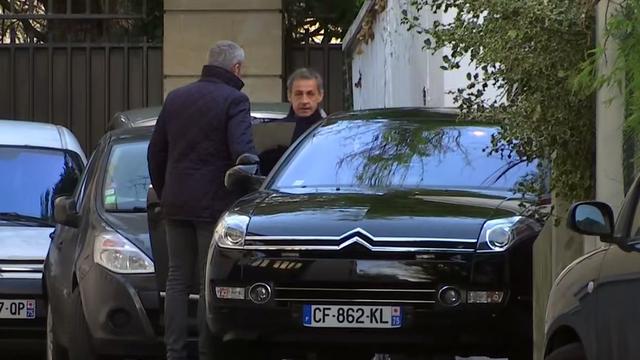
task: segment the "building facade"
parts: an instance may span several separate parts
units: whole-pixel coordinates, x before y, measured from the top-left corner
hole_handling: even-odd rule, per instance
[[[244,90],[253,102],[282,102],[283,52],[283,29],[282,0],[165,0],[163,59],[164,81],[164,94],[180,86],[198,79],[203,65],[207,60],[208,50],[216,41],[223,40],[235,41],[245,49],[247,59],[244,69],[243,79],[247,85]]]
[[[470,62],[462,63],[461,68],[454,71],[446,71],[441,68],[444,64],[442,59],[447,50],[433,53],[424,49],[424,36],[408,30],[406,25],[401,23],[404,11],[411,16],[416,15],[422,27],[429,28],[436,21],[445,23],[453,19],[453,13],[432,13],[427,6],[417,15],[408,0],[391,1],[383,0],[371,0],[365,2],[357,19],[352,25],[343,42],[343,50],[350,67],[352,99],[354,109],[361,109],[387,107],[425,106],[430,107],[455,107],[453,91],[467,84],[466,73],[476,71],[474,64]],[[497,92],[493,89],[488,89],[486,98],[495,98]]]

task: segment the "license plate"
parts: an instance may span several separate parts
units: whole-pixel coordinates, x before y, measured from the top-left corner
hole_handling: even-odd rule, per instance
[[[346,328],[399,328],[402,324],[402,311],[401,307],[391,306],[352,306],[330,305],[313,305],[305,304],[303,307],[303,325],[307,327]]]
[[[0,299],[0,319],[36,319],[36,309],[35,300],[14,300]]]

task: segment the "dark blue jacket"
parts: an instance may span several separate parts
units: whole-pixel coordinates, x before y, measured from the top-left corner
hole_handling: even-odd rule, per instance
[[[240,91],[244,84],[236,75],[222,68],[213,66],[204,66],[201,80],[172,91],[166,98],[148,148],[148,165],[152,184],[159,196],[165,217],[173,219],[216,221],[218,216],[236,200],[237,196],[224,187],[224,174],[234,165],[237,158],[244,153],[256,153],[252,137],[251,125],[250,104],[248,97]]]

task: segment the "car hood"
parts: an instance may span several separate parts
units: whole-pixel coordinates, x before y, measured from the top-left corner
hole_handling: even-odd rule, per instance
[[[109,226],[132,243],[146,254],[149,258],[153,259],[150,240],[147,215],[146,213],[107,213],[103,215]]]
[[[49,236],[54,230],[54,227],[30,227],[22,226],[18,227],[10,226],[0,226],[0,260],[44,260],[47,254],[51,240]]]
[[[520,200],[510,200],[511,193],[471,191],[466,190],[452,191],[394,191],[382,193],[349,193],[289,194],[277,193],[265,194],[252,210],[247,234],[249,238],[265,240],[271,238],[291,238],[309,237],[342,239],[354,233],[366,237],[385,240],[424,239],[444,240],[449,239],[466,240],[467,246],[475,248],[474,240],[478,238],[485,220],[493,218],[503,218],[513,216],[520,212]]]

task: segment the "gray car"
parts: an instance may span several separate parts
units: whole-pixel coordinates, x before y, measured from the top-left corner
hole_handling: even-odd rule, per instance
[[[147,210],[147,193],[150,183],[147,168],[147,146],[160,108],[148,108],[118,114],[117,130],[111,131],[102,138],[74,194],[56,200],[56,221],[59,225],[46,260],[45,275],[48,299],[51,306],[50,323],[55,324],[47,334],[48,359],[65,359],[66,352],[73,354],[73,359],[95,359],[105,355],[120,358],[125,356],[138,357],[158,356],[162,354],[164,284],[168,267],[166,249],[149,242],[149,231],[165,231],[157,204]],[[253,130],[257,149],[262,152],[288,146],[294,123],[278,121],[286,116],[286,112],[281,112],[264,121],[254,121]],[[193,293],[191,299],[190,339],[195,339],[195,306],[198,293]],[[257,118],[255,110],[252,115]]]
[[[122,128],[127,128],[154,125],[162,107],[150,107],[130,110],[116,113],[112,118],[108,126],[109,131]],[[251,114],[254,123],[270,122],[271,121],[284,119],[288,114],[290,105],[287,103],[251,103]]]

